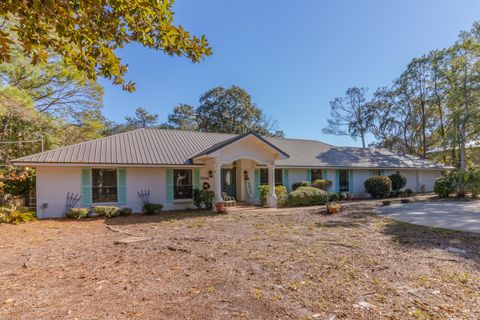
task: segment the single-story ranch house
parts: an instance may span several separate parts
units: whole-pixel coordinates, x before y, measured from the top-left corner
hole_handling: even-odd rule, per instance
[[[398,171],[407,177],[407,187],[416,192],[432,191],[435,178],[447,167],[416,157],[404,154],[396,154],[383,149],[344,147],[338,147],[313,140],[306,140],[264,137],[251,133],[237,135],[162,129],[141,129],[36,154],[13,160],[14,165],[35,167],[37,174],[36,185],[37,215],[42,218],[64,216],[66,208],[67,193],[79,195],[81,199],[76,206],[89,207],[100,205],[115,205],[132,208],[136,212],[141,211],[143,202],[138,192],[149,190],[151,203],[162,203],[167,210],[193,207],[192,196],[194,188],[212,189],[215,193],[215,202],[222,202],[222,191],[240,201],[259,203],[258,185],[265,184],[272,186],[282,184],[290,191],[293,183],[304,180],[311,181],[322,178],[333,181],[332,191],[352,193],[356,197],[365,197],[364,180],[373,175],[388,175]],[[274,191],[270,191],[268,205],[276,208],[276,197]]]

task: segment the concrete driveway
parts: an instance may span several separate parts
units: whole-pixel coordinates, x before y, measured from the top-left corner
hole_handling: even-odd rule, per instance
[[[444,228],[455,230],[480,233],[480,201],[440,201],[438,202],[417,202],[405,204],[393,204],[389,206],[381,206],[376,209],[378,213],[389,217],[396,220],[420,225]]]

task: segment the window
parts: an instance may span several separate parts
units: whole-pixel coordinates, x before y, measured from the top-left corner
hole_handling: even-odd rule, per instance
[[[276,186],[281,185],[283,185],[283,173],[282,169],[275,169],[275,184]]]
[[[376,170],[372,170],[370,171],[372,176],[382,176],[382,170],[380,170],[374,169]]]
[[[174,195],[174,199],[193,199],[192,173],[192,169],[174,169],[173,172]]]
[[[339,170],[339,191],[342,192],[348,192],[349,190],[349,170]]]
[[[269,184],[268,177],[268,169],[266,168],[261,168],[260,171],[260,185],[267,185]],[[275,169],[275,184],[276,186],[281,185],[283,185],[283,173],[282,169]]]
[[[111,202],[117,202],[117,169],[92,169],[92,200],[94,203]]]
[[[311,169],[311,181],[309,182],[313,182],[320,179],[323,179],[322,173],[322,169]]]
[[[268,177],[268,169],[264,168],[261,168],[260,171],[260,185],[267,185],[269,184]]]

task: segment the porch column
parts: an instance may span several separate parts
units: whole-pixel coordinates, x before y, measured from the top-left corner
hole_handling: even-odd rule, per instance
[[[215,199],[214,204],[224,202],[221,193],[221,164],[219,163],[215,163],[214,166],[214,187]],[[215,204],[212,209],[215,210]]]
[[[277,197],[275,193],[275,168],[274,164],[269,164],[268,166],[268,170],[269,190],[269,195],[267,198],[267,206],[271,208],[276,208],[277,206]]]

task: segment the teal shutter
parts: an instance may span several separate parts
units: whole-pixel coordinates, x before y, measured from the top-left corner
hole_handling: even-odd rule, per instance
[[[340,187],[339,185],[340,181],[339,170],[336,170],[335,173],[335,191],[338,192],[340,191]]]
[[[328,171],[325,169],[323,169],[322,172],[322,179],[327,180],[328,180]]]
[[[311,181],[312,177],[312,174],[311,169],[307,169],[307,172],[306,181],[310,183],[313,181]]]
[[[193,168],[193,189],[199,189],[200,191],[200,170],[199,168],[195,168],[194,170]]]
[[[289,180],[289,174],[288,169],[283,169],[283,184],[285,187],[287,191],[288,193],[290,189]]]
[[[127,203],[126,190],[126,169],[124,168],[119,168],[117,171],[117,199],[118,205],[126,205]]]
[[[254,172],[254,202],[258,202],[260,199],[260,192],[259,188],[260,184],[260,169],[255,169]]]
[[[353,170],[349,170],[349,192],[352,193],[354,192],[354,172]]]
[[[173,202],[173,169],[169,168],[166,168],[166,202],[169,203]]]
[[[89,168],[82,168],[81,173],[82,182],[81,195],[81,203],[82,207],[90,207],[92,204],[92,188],[91,173],[91,169]]]

